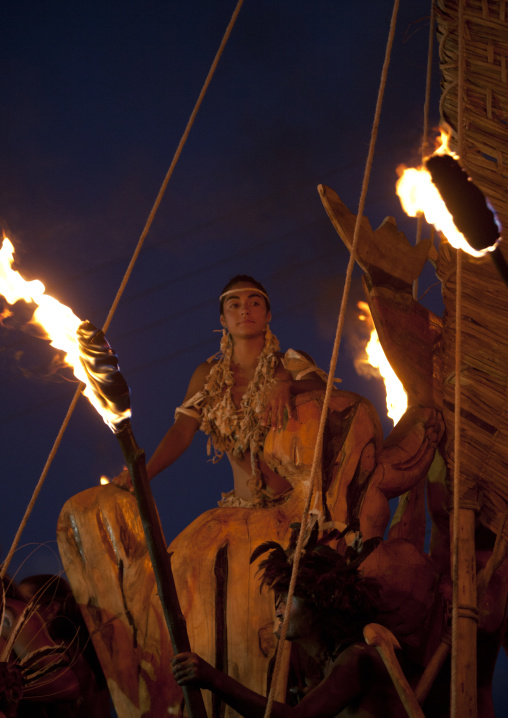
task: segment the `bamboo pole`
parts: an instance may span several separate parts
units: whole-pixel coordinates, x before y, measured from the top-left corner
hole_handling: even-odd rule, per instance
[[[456,284],[455,400],[454,463],[453,508],[451,514],[452,540],[452,567],[453,591],[451,670],[451,718],[477,718],[477,619],[475,521],[475,501],[467,501],[466,493],[462,487],[461,466],[461,383],[462,357],[462,275],[463,261],[462,250],[458,250]],[[457,147],[460,159],[467,168],[465,128],[466,53],[465,14],[466,0],[459,0],[458,19]]]
[[[476,718],[477,714],[477,624],[478,620],[476,585],[475,525],[476,521],[475,509],[466,507],[463,502],[457,510],[459,515],[456,530],[454,561],[456,568],[454,572],[454,607],[452,619],[452,682],[451,711],[452,718]]]
[[[131,478],[150,557],[154,571],[158,592],[173,648],[175,653],[187,652],[191,651],[185,620],[181,610],[166,545],[146,471],[144,451],[138,447],[129,421],[122,429],[115,434],[120,444]],[[182,687],[189,718],[206,718],[206,713],[200,689],[192,686]]]
[[[416,699],[420,705],[423,704],[434,681],[450,653],[451,643],[451,633],[447,630],[443,636],[441,642],[424,670],[414,691]]]
[[[477,718],[477,620],[475,526],[475,501],[467,501],[461,480],[461,396],[462,322],[462,250],[457,250],[456,313],[455,372],[455,412],[453,509],[450,516],[451,528],[451,557],[453,588],[451,669],[451,696],[450,700],[451,718]]]

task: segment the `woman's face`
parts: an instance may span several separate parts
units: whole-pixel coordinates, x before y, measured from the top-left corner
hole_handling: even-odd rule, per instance
[[[271,314],[267,309],[265,298],[258,289],[247,282],[239,282],[232,287],[232,291],[225,299],[223,305],[223,311],[221,315],[221,323],[229,332],[233,336],[249,338],[264,333],[267,324],[271,318]]]

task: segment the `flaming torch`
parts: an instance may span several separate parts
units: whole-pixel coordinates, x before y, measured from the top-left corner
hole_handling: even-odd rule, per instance
[[[406,214],[413,217],[422,211],[428,223],[434,225],[438,231],[442,232],[453,247],[462,249],[472,256],[481,257],[489,252],[504,282],[508,285],[508,267],[499,248],[501,231],[495,215],[481,191],[472,181],[460,165],[458,156],[449,151],[445,133],[441,130],[441,144],[434,154],[426,159],[423,166],[416,169],[402,166],[397,169],[399,179],[396,185],[396,191]]]
[[[358,373],[371,377],[382,378],[385,387],[386,397],[387,416],[396,424],[407,409],[408,401],[407,395],[402,384],[393,370],[382,348],[372,317],[369,306],[366,302],[360,301],[357,305],[360,311],[358,318],[367,325],[370,335],[363,353],[354,360],[355,368]]]
[[[495,217],[482,193],[473,183],[459,164],[457,156],[450,154],[444,142],[442,147],[426,160],[424,169],[403,171],[397,184],[397,193],[406,212],[412,217],[423,210],[427,221],[443,232],[451,245],[477,257],[489,252],[504,282],[508,285],[508,268],[498,246],[501,232]],[[452,681],[451,704],[453,715],[473,714],[476,697],[477,666],[476,659],[477,635],[477,592],[475,566],[475,544],[476,516],[474,508],[463,499],[465,493],[460,481],[461,351],[461,322],[459,280],[461,263],[459,254],[457,264],[455,384],[455,406],[453,500],[450,525],[452,542],[451,560],[453,584],[452,638],[452,674],[456,678]],[[416,185],[421,181],[430,192],[418,191]],[[418,182],[409,181],[409,174],[415,178],[418,174]],[[447,648],[443,646],[442,652],[437,652],[436,656],[443,655]]]
[[[0,252],[0,293],[11,306],[20,300],[36,303],[37,307],[31,321],[44,328],[51,345],[65,352],[65,360],[72,368],[75,375],[84,385],[83,392],[115,434],[120,444],[131,478],[167,626],[175,653],[191,651],[185,621],[180,607],[166,545],[146,471],[144,451],[138,447],[131,428],[130,392],[128,386],[120,372],[116,355],[102,332],[87,321],[83,322],[67,307],[45,293],[44,285],[39,281],[25,281],[17,271],[12,269],[14,249],[10,241],[5,237]],[[182,687],[190,718],[207,718],[200,690],[193,687]]]

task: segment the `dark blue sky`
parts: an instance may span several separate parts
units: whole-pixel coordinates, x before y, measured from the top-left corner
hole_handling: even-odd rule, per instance
[[[139,443],[149,455],[172,420],[194,366],[218,350],[217,294],[231,276],[245,271],[261,279],[272,296],[275,332],[283,345],[308,350],[323,367],[328,367],[348,255],[322,208],[316,188],[321,181],[333,187],[353,210],[357,208],[391,13],[391,2],[335,3],[267,2],[245,3],[108,334],[132,391],[133,425]],[[1,148],[1,216],[4,229],[16,246],[19,265],[27,277],[41,278],[48,292],[99,327],[103,323],[236,3],[225,2],[7,3],[3,8]],[[3,471],[16,482],[7,523],[1,529],[1,544],[6,548],[61,423],[74,388],[68,382],[41,381],[52,353],[40,341],[16,331],[2,330]],[[374,227],[389,213],[406,223],[393,190],[396,165],[416,160],[421,137],[428,30],[426,1],[401,11],[367,210]],[[24,538],[31,541],[53,541],[57,514],[67,497],[97,482],[100,474],[115,475],[122,463],[115,440],[84,399],[72,420]],[[229,489],[229,467],[208,465],[200,439],[187,458],[153,486],[160,495],[168,539],[200,511],[214,505],[221,490]],[[338,371],[347,387],[371,397],[383,412],[382,387],[355,376],[345,342]]]
[[[328,368],[348,255],[325,214],[316,189],[319,182],[331,185],[354,212],[357,208],[392,8],[391,0],[292,1],[246,0],[126,291],[108,333],[132,392],[133,430],[149,456],[173,418],[194,366],[218,349],[218,292],[232,275],[246,272],[262,280],[272,297],[273,327],[283,346],[307,350],[324,369]],[[173,0],[118,2],[5,2],[1,6],[0,221],[16,247],[19,266],[26,277],[42,279],[49,293],[100,327],[104,321],[235,6],[234,0]],[[59,429],[75,387],[68,382],[44,379],[52,354],[42,342],[18,331],[0,331],[2,484],[4,491],[0,544],[6,552]],[[404,217],[394,191],[396,165],[417,163],[422,131],[430,1],[413,0],[401,4],[374,165],[365,213],[375,227],[390,213],[414,240],[414,222]],[[58,570],[55,537],[56,519],[65,499],[122,469],[118,442],[83,398],[73,417],[22,540],[31,546],[17,553],[13,569],[35,548],[19,574]],[[204,437],[199,436],[186,457],[152,484],[168,541],[200,512],[215,505],[221,491],[231,488],[228,466],[207,464]],[[343,340],[337,372],[347,388],[368,396],[383,413],[382,386],[355,375],[348,342]],[[435,61],[431,123],[438,124],[439,78]],[[357,273],[350,306],[362,296]],[[426,299],[440,309],[438,286]],[[429,274],[421,290],[436,280]]]

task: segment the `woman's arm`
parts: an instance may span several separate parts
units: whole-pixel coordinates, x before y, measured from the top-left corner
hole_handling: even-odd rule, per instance
[[[199,427],[199,422],[195,418],[179,413],[174,423],[169,429],[163,438],[148,462],[146,467],[149,480],[168,467],[185,452],[192,442],[193,438]]]
[[[199,427],[199,422],[194,418],[183,414],[179,414],[174,423],[167,432],[159,444],[146,466],[147,474],[149,481],[158,474],[168,467],[182,455],[190,445],[195,434]],[[113,483],[122,488],[132,490],[132,482],[128,469],[124,469],[121,473],[112,479]]]
[[[168,467],[185,452],[192,442],[193,438],[199,427],[199,421],[195,418],[183,413],[179,413],[174,423],[168,430],[148,462],[146,467],[149,480]],[[210,370],[209,362],[202,362],[194,372],[191,378],[184,402],[191,398],[202,390]],[[132,484],[128,470],[124,470],[112,480],[115,484],[123,488],[132,489]]]

